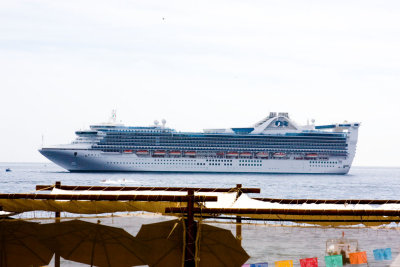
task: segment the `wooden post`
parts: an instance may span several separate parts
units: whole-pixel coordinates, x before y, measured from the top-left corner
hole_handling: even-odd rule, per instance
[[[242,236],[242,231],[241,216],[236,216],[236,238],[239,242],[241,246]],[[238,199],[242,193],[241,191],[242,185],[243,184],[237,184],[236,187],[237,191],[237,195],[236,199]]]
[[[60,211],[56,211],[55,213],[56,221],[57,223],[60,219]],[[60,181],[56,181],[55,185],[55,189],[56,188],[60,189],[61,187],[61,183]]]
[[[59,253],[56,252],[55,255],[55,267],[60,267],[60,257]],[[55,222],[58,223],[60,222],[60,211],[56,211],[55,214]],[[55,188],[60,188],[61,186],[61,182],[59,181],[58,180],[55,184]]]
[[[194,206],[194,192],[193,188],[188,190],[187,213],[187,219],[185,220],[186,224],[186,237],[185,258],[185,262],[184,266],[187,267],[195,267],[196,243],[195,245],[196,239],[196,225],[194,221],[194,214],[193,210]]]

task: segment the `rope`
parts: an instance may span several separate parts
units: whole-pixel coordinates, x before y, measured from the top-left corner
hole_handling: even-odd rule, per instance
[[[187,232],[186,226],[183,220],[182,219],[183,231],[183,236],[182,240],[183,244],[182,257],[182,267],[186,266],[185,265],[185,258],[186,242],[186,230]]]
[[[199,266],[200,262],[200,243],[201,239],[202,223],[201,218],[198,222],[197,226],[197,230],[195,244],[195,265],[196,267]]]

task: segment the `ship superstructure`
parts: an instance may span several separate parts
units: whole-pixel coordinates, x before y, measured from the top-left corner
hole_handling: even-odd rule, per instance
[[[39,150],[45,157],[69,171],[152,171],[175,172],[239,172],[262,173],[317,173],[346,174],[350,169],[355,153],[360,123],[346,123],[317,126],[310,124],[303,126],[299,126],[290,119],[288,113],[279,113],[271,112],[267,117],[257,123],[253,127],[221,129],[207,129],[202,132],[178,132],[165,126],[165,119],[160,126],[157,121],[153,126],[145,127],[131,127],[116,123],[114,112],[112,122],[92,125],[89,130],[76,131],[77,139],[70,144],[43,148]]]

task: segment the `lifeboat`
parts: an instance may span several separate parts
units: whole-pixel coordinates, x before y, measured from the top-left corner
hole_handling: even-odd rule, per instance
[[[228,157],[237,157],[239,155],[238,152],[227,152],[226,155]]]
[[[219,156],[224,156],[224,152],[217,152],[216,155]]]
[[[146,150],[139,150],[135,152],[137,153],[135,154],[140,155],[147,155],[150,153]]]
[[[127,153],[133,153],[133,150],[125,150],[122,152]]]
[[[183,155],[188,156],[196,156],[196,152],[194,151],[187,151],[183,153],[185,154]]]
[[[169,154],[171,156],[180,156],[181,154],[181,152],[179,151],[170,151]]]
[[[240,155],[242,157],[251,157],[252,155],[252,153],[250,152],[241,152]]]
[[[315,153],[310,153],[305,155],[307,156],[305,157],[311,158],[315,158],[319,155]]]
[[[286,153],[281,152],[277,152],[272,155],[277,158],[282,158],[286,156]]]
[[[268,158],[269,154],[268,152],[260,152],[256,154],[257,157],[262,158]]]
[[[163,156],[167,153],[164,151],[156,151],[152,154],[155,156]]]

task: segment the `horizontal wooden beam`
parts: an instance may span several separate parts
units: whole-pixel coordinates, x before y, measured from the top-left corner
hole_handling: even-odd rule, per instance
[[[324,220],[318,219],[293,219],[293,218],[288,220],[284,219],[259,218],[241,217],[242,222],[243,221],[274,221],[279,222],[283,221],[308,222],[318,223],[329,222],[348,222],[346,223],[355,222],[360,222],[360,220],[356,220],[350,219],[351,220],[327,219],[322,219]],[[236,221],[237,216],[217,216],[219,217],[211,216],[200,216],[196,215],[195,218],[208,219],[229,220]],[[369,217],[364,217],[366,218],[363,218],[362,222],[381,222],[386,220],[369,219]],[[389,219],[386,221],[395,222],[400,222],[400,218],[394,219]]]
[[[262,201],[275,203],[286,204],[381,204],[400,204],[400,200],[359,200],[355,199],[341,200],[334,200],[312,199],[286,199],[266,198],[252,198],[254,199]]]
[[[65,185],[61,185],[57,188],[65,190],[77,190],[100,191],[170,191],[181,192],[179,191],[185,192],[189,190],[193,190],[196,192],[234,192],[238,188],[207,188],[185,187],[141,187],[119,186],[77,186]],[[240,188],[240,191],[244,193],[259,193],[261,192],[260,188]],[[35,190],[40,190],[44,191],[47,190],[51,190],[56,186],[52,185],[37,185]]]
[[[188,196],[162,195],[85,195],[81,194],[77,195],[61,194],[0,194],[0,199],[21,199],[44,200],[82,200],[105,201],[156,201],[179,202],[187,202],[189,198]],[[194,196],[194,201],[201,202],[213,202],[217,201],[217,196]]]
[[[274,215],[278,214],[283,215],[300,215],[304,216],[308,215],[341,216],[400,216],[400,210],[325,210],[285,209],[253,209],[231,208],[194,208],[192,212],[199,214],[233,214],[240,215],[245,214]],[[164,213],[187,213],[186,208],[166,208]]]

